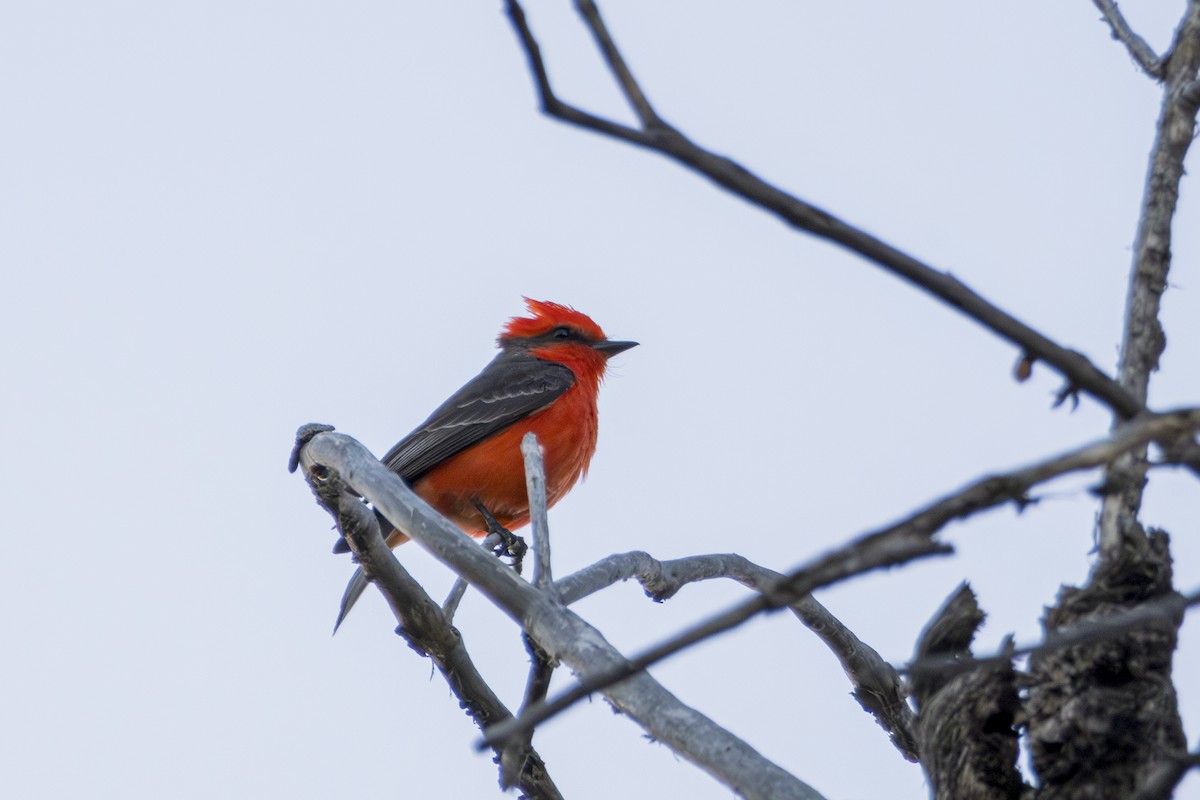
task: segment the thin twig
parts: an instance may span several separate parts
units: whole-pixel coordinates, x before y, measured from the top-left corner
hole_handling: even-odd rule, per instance
[[[640,120],[643,127],[647,129],[662,126],[662,121],[649,102],[608,32],[607,27],[602,20],[598,8],[592,0],[576,0],[576,8],[586,22],[596,41],[598,47],[621,89]]]
[[[1131,29],[1114,0],[1093,0],[1094,4],[1100,10],[1111,29],[1113,37],[1123,43],[1136,63],[1151,77],[1158,79],[1162,77],[1163,71],[1162,59],[1154,51],[1146,41]]]
[[[1043,361],[1066,377],[1066,393],[1085,392],[1111,407],[1121,418],[1131,418],[1145,408],[1141,402],[1077,351],[1068,350],[983,298],[950,274],[941,272],[825,211],[771,185],[732,160],[703,149],[656,115],[654,126],[639,130],[593,115],[563,101],[555,95],[541,52],[518,0],[507,0],[506,6],[510,20],[526,54],[544,112],[556,119],[658,152],[699,173],[738,196],[778,216],[789,225],[845,247],[938,298],[1020,348],[1027,358]],[[608,58],[608,48],[619,58],[619,52],[599,15],[583,17]],[[626,68],[620,81],[625,88],[639,86]]]
[[[446,617],[448,622],[452,622],[458,607],[469,585],[463,578],[459,577],[455,582],[442,606],[443,613]]]
[[[530,68],[535,80],[542,109],[547,114],[587,129],[596,131],[639,146],[652,147],[651,143],[641,131],[588,113],[560,101],[553,91],[539,47],[528,24],[522,7],[514,0],[507,0],[507,12],[527,55]]]
[[[557,591],[554,586],[552,574],[546,491],[546,481],[542,450],[534,433],[529,431],[522,439],[521,447],[525,468],[527,491],[530,508],[530,520],[535,556],[533,583],[537,588],[547,591],[553,599],[557,599]]]
[[[455,582],[442,605],[442,609],[448,621],[452,621],[459,605],[470,584],[460,576]],[[504,538],[498,533],[489,533],[481,542],[481,547],[490,552],[494,552],[504,542]]]
[[[550,658],[527,634],[523,637],[531,660],[524,696],[518,714],[523,714],[531,707],[545,700],[556,665]],[[501,769],[501,785],[508,788],[516,784],[516,780],[524,769],[523,756],[532,749],[533,728],[524,735],[510,740],[503,748],[500,759]]]
[[[546,491],[546,481],[542,449],[534,432],[529,432],[522,438],[521,447],[524,464],[535,556],[533,584],[556,602],[561,602],[552,576]],[[531,663],[524,696],[519,713],[523,713],[530,707],[545,700],[556,664],[527,634],[524,639]],[[524,768],[523,757],[531,748],[534,730],[530,729],[525,735],[514,739],[504,746],[501,758],[501,784],[506,788],[513,786]]]
[[[754,598],[696,624],[618,666],[581,682],[549,701],[488,730],[484,743],[493,744],[518,736],[594,692],[622,680],[694,644],[738,626],[759,613],[781,607],[814,590],[879,567],[891,566],[949,551],[949,546],[933,542],[931,537],[949,522],[1010,501],[1022,507],[1028,503],[1027,492],[1031,487],[1061,475],[1109,463],[1122,454],[1157,438],[1171,438],[1200,428],[1200,408],[1146,415],[1121,427],[1112,437],[1039,462],[1024,468],[980,480],[889,527],[861,537],[788,575],[786,579]]]

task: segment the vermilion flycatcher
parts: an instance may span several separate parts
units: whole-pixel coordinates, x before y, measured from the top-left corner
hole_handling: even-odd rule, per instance
[[[482,371],[434,411],[424,423],[385,454],[382,462],[406,481],[421,498],[471,536],[483,536],[490,530],[480,505],[505,529],[519,528],[529,522],[529,508],[520,443],[525,434],[532,431],[543,448],[548,506],[553,506],[586,472],[596,446],[598,429],[597,396],[609,357],[636,346],[637,342],[609,340],[592,318],[567,306],[525,298],[531,317],[512,317],[496,339],[501,351]],[[335,631],[369,583],[361,569],[356,571],[345,592]],[[409,539],[378,514],[388,546],[395,547]],[[343,552],[348,549],[341,539],[334,551]]]

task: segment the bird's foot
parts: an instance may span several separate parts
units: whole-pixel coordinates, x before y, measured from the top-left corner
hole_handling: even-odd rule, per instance
[[[520,575],[522,569],[523,559],[528,549],[528,545],[523,538],[516,535],[500,524],[490,512],[477,500],[475,504],[487,524],[488,536],[487,543],[498,558],[509,557],[514,570]]]

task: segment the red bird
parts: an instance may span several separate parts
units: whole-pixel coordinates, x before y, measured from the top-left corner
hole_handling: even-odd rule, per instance
[[[598,427],[597,396],[609,357],[638,345],[635,341],[611,341],[590,317],[567,306],[525,298],[531,317],[512,317],[497,338],[500,352],[482,371],[434,411],[423,424],[397,444],[381,460],[411,486],[415,493],[472,537],[488,534],[489,526],[480,506],[506,529],[527,525],[530,515],[520,443],[526,432],[534,432],[543,448],[548,506],[556,504],[586,472],[596,447]],[[346,589],[335,631],[369,583],[359,568]],[[409,539],[377,513],[388,545],[393,548]],[[347,551],[345,540],[339,540],[335,552]]]

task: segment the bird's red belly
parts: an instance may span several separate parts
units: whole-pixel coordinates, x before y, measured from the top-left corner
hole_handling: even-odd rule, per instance
[[[543,448],[547,480],[547,504],[552,507],[577,481],[585,471],[595,449],[597,434],[595,398],[587,398],[586,387],[576,385],[548,408],[523,420],[441,463],[416,481],[413,488],[419,496],[469,534],[477,536],[486,534],[486,525],[474,502],[479,501],[506,528],[515,529],[529,523],[529,511],[523,459],[519,448],[526,432],[534,431]]]

